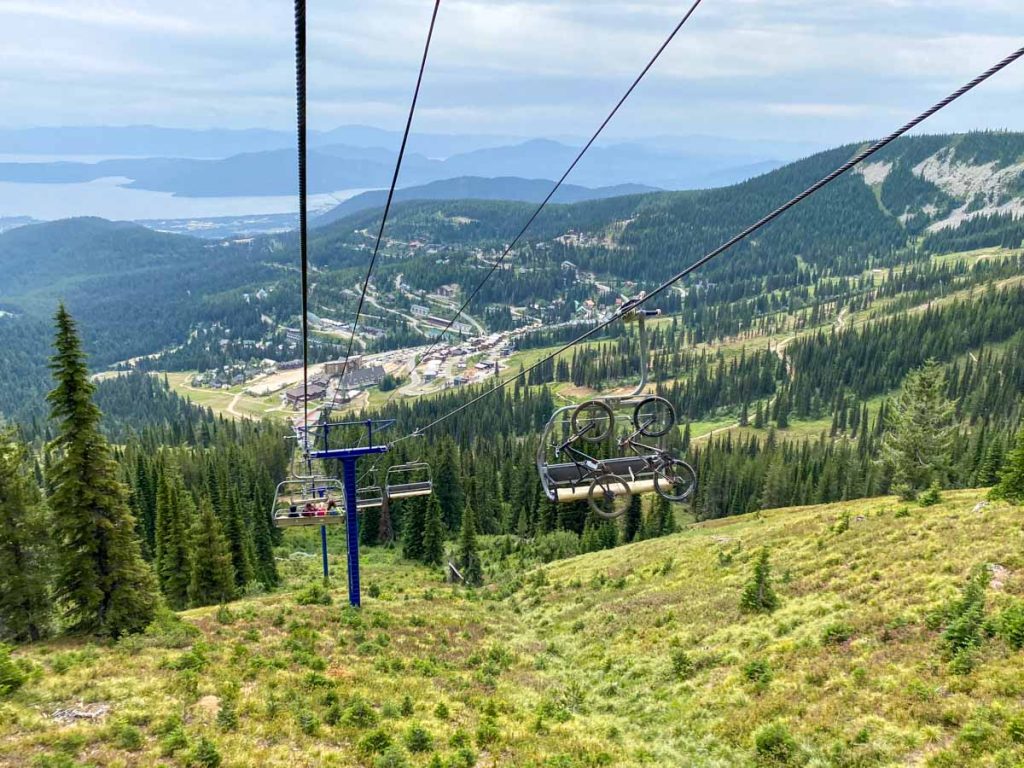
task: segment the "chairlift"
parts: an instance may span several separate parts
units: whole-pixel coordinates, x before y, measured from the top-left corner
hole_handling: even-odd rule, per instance
[[[541,436],[536,461],[541,484],[547,498],[554,502],[565,503],[586,500],[600,517],[613,519],[626,513],[632,496],[654,492],[673,502],[682,502],[690,498],[696,487],[696,474],[690,465],[659,447],[645,444],[640,438],[661,438],[675,427],[676,415],[673,406],[663,397],[643,393],[647,382],[647,345],[645,319],[660,314],[660,310],[645,310],[635,306],[644,298],[642,294],[622,306],[620,319],[639,322],[640,381],[631,393],[624,395],[599,396],[580,404],[560,407],[552,414]],[[615,440],[622,455],[610,458],[596,458],[583,451],[583,444],[600,444]],[[630,416],[622,411],[631,408]]]
[[[418,496],[431,495],[433,488],[430,466],[424,462],[413,462],[391,466],[388,470],[386,478],[385,493],[388,500],[400,499]]]
[[[340,524],[344,521],[344,493],[342,483],[337,479],[316,475],[301,477],[293,477],[278,484],[271,514],[275,526],[282,527],[316,526]]]

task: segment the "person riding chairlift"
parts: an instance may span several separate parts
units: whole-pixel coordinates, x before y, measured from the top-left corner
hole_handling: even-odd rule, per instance
[[[339,513],[335,499],[328,500],[327,509],[327,514],[331,516],[337,516]]]

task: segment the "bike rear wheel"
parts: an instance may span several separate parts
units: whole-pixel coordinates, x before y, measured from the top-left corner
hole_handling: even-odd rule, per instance
[[[579,435],[584,441],[594,443],[603,442],[610,435],[614,425],[614,415],[610,407],[601,400],[591,400],[580,404],[571,414],[571,427],[575,435]]]
[[[626,482],[616,475],[606,474],[596,478],[591,485],[588,494],[588,502],[597,515],[605,519],[615,519],[626,513],[630,506],[632,494]]]
[[[674,426],[676,422],[676,415],[673,407],[669,401],[659,396],[649,396],[640,401],[634,408],[633,421],[636,428],[642,435],[649,437],[660,437],[668,433]]]
[[[692,466],[680,459],[671,459],[655,469],[654,476],[654,487],[659,496],[671,502],[679,503],[687,501],[693,494],[697,485],[697,478],[696,473]]]

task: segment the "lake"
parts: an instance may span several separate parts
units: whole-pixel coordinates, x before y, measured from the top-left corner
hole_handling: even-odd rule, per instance
[[[295,196],[258,196],[193,198],[176,196],[170,193],[125,188],[130,179],[111,177],[85,183],[41,184],[0,182],[0,217],[29,216],[43,221],[79,216],[95,216],[113,220],[165,219],[183,219],[272,214],[297,213],[298,205]],[[310,212],[323,211],[365,190],[353,189],[309,196]]]

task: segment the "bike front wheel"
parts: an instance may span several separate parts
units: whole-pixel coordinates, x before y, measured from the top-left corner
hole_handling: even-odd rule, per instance
[[[580,404],[571,414],[571,425],[574,435],[577,435],[586,442],[597,443],[601,442],[608,438],[614,426],[614,415],[610,407],[601,400],[591,400]]]
[[[660,437],[668,433],[676,423],[676,416],[674,408],[670,402],[661,396],[649,396],[640,401],[636,406],[633,413],[633,421],[636,428],[642,435],[649,437]]]
[[[618,476],[611,474],[606,474],[596,478],[591,485],[588,494],[588,502],[597,515],[605,519],[615,519],[626,513],[630,506],[632,494],[626,482]]]
[[[687,501],[693,494],[697,486],[697,478],[696,473],[692,466],[680,459],[671,459],[655,469],[654,476],[654,487],[659,496],[671,502],[679,503]]]

